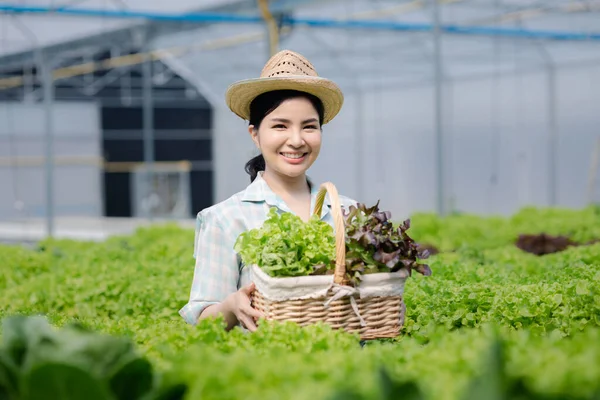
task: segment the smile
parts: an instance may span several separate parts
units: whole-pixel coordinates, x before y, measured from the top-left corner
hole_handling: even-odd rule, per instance
[[[287,158],[294,159],[299,159],[304,157],[309,153],[279,153],[282,155]]]
[[[287,163],[294,164],[298,164],[303,162],[308,154],[309,153],[292,153],[282,152],[280,154]]]

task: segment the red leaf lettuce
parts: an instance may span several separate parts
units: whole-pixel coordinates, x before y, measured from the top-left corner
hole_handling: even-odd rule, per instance
[[[351,282],[357,285],[361,275],[382,272],[395,272],[406,269],[410,277],[413,270],[427,276],[432,274],[429,265],[418,263],[418,259],[425,259],[429,257],[429,252],[425,249],[420,248],[416,242],[406,233],[410,226],[410,219],[406,220],[395,229],[391,219],[391,213],[387,211],[379,211],[379,200],[374,206],[367,208],[364,204],[358,203],[357,207],[351,206],[348,211],[343,212],[346,228],[346,273]]]

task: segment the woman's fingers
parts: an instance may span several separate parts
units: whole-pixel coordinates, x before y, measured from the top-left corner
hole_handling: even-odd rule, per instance
[[[245,326],[248,330],[252,332],[256,331],[257,327],[252,318],[251,318],[247,315],[243,313],[240,315],[239,319],[243,326]]]
[[[263,317],[263,314],[259,311],[255,309],[248,305],[245,305],[241,310],[241,311],[250,316],[257,319]]]
[[[240,291],[249,296],[250,296],[255,289],[255,284],[253,283],[251,283],[241,288]]]
[[[255,283],[251,283],[239,289],[241,296],[238,297],[236,308],[237,308],[237,315],[239,322],[245,326],[248,330],[253,331],[257,329],[255,322],[259,319],[263,317],[263,314],[256,309],[252,308],[250,298],[251,293],[255,290]]]
[[[245,306],[241,306],[239,310],[240,314],[238,319],[247,329],[254,332],[257,328],[255,321],[264,316],[258,310],[254,309],[248,305],[243,305]]]

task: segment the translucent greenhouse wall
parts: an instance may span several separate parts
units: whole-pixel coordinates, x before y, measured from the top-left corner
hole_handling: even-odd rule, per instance
[[[544,71],[497,79],[484,79],[447,84],[444,99],[444,126],[446,163],[444,167],[448,207],[457,211],[490,214],[509,214],[526,205],[549,205],[547,77]],[[432,85],[398,90],[379,90],[358,95],[347,95],[342,113],[332,122],[324,127],[322,155],[309,173],[317,181],[333,181],[342,193],[370,204],[380,199],[382,206],[400,218],[418,210],[436,211],[434,111],[434,92]],[[585,67],[557,71],[557,123],[559,132],[556,183],[557,205],[568,207],[586,206],[586,193],[593,145],[598,136],[600,93],[600,67]],[[221,105],[215,113],[216,200],[221,201],[248,185],[248,177],[243,170],[245,161],[257,153],[247,133],[246,124]]]
[[[55,102],[52,109],[53,132],[54,136],[53,149],[56,164],[52,181],[54,185],[54,212],[56,216],[68,216],[101,217],[103,212],[102,195],[101,139],[99,115],[99,108],[95,103],[67,102]],[[46,200],[45,137],[45,110],[44,105],[14,102],[1,104],[0,117],[0,191],[0,220],[19,220],[25,218],[40,218],[46,216],[47,210]]]
[[[344,195],[371,204],[378,201],[398,219],[419,211],[438,211],[438,169],[443,172],[445,210],[486,214],[510,214],[527,205],[581,207],[588,203],[587,193],[592,151],[599,136],[600,73],[600,23],[596,9],[566,12],[567,2],[548,2],[548,14],[522,18],[527,29],[521,32],[515,24],[483,23],[485,33],[475,30],[468,33],[469,22],[495,16],[519,8],[511,2],[441,0],[442,23],[465,27],[463,33],[442,33],[440,63],[436,63],[432,31],[417,27],[432,23],[431,2],[399,2],[281,0],[270,3],[275,7],[284,3],[293,19],[327,19],[330,27],[293,25],[282,30],[278,48],[294,50],[308,57],[321,75],[337,81],[345,93],[344,109],[333,122],[324,127],[322,156],[308,173],[315,182],[332,181]],[[158,9],[146,31],[141,20],[132,17],[131,33],[117,37],[130,43],[119,43],[115,58],[128,52],[156,50],[155,56],[163,63],[152,79],[177,75],[211,103],[212,111],[212,169],[215,204],[244,189],[250,182],[243,165],[258,152],[247,134],[247,125],[225,106],[225,91],[231,82],[258,76],[269,55],[266,29],[261,20],[252,23],[182,21],[186,15],[174,13],[189,10],[190,2]],[[442,74],[441,107],[442,166],[438,165],[435,69]],[[52,15],[27,16],[30,30],[40,37],[44,35],[36,16],[50,24],[69,17]],[[370,18],[378,28],[335,27],[336,21]],[[68,66],[70,56],[81,57],[72,63],[85,64],[83,44],[57,57]],[[90,53],[106,51],[112,34],[107,27],[105,42],[95,40]],[[128,71],[128,58],[113,64],[112,77]],[[128,85],[116,78],[117,91]],[[139,91],[149,82],[141,75]],[[492,29],[496,26],[513,32],[506,34]],[[61,195],[76,189],[60,188]],[[95,126],[93,116],[84,125]],[[237,11],[234,6],[226,12],[231,16]],[[81,76],[68,77],[76,84]],[[258,11],[246,8],[246,16]],[[250,7],[256,2],[238,2]],[[600,187],[595,200],[600,201]]]

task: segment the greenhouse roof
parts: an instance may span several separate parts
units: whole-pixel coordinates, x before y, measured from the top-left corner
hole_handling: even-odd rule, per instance
[[[443,64],[440,72],[446,80],[456,80],[600,62],[600,1],[550,0],[439,0],[437,8],[428,0],[399,1],[347,0],[270,0],[270,7],[281,28],[278,47],[292,49],[305,55],[314,63],[320,75],[336,79],[345,90],[419,85],[433,80],[436,70],[435,55],[439,54]],[[127,0],[91,0],[62,2],[38,0],[25,6],[5,3],[0,4],[3,31],[0,35],[0,69],[8,68],[26,59],[33,60],[33,49],[54,46],[64,52],[85,53],[87,48],[129,44],[140,49],[153,49],[160,59],[169,59],[172,67],[181,66],[180,72],[201,87],[203,91],[220,97],[228,84],[236,80],[258,75],[269,54],[267,31],[255,0],[205,0],[199,4],[196,0],[157,1]],[[435,53],[434,8],[439,10],[440,53]]]

